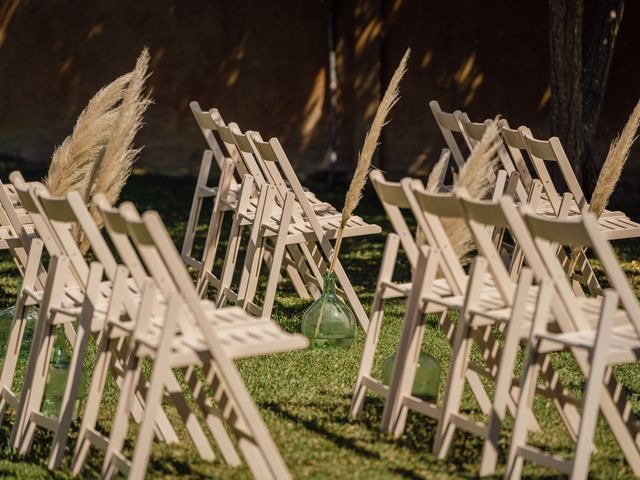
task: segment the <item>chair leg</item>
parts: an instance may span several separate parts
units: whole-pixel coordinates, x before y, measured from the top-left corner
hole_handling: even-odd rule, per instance
[[[69,260],[65,257],[53,256],[50,262],[50,266],[38,320],[32,343],[24,379],[24,384],[20,394],[19,404],[14,425],[11,434],[10,442],[13,448],[20,449],[22,453],[26,453],[23,437],[30,422],[31,411],[39,409],[43,397],[46,380],[55,337],[55,328],[50,317],[52,308],[60,304],[64,291],[64,286],[69,269]]]
[[[519,448],[525,445],[527,437],[529,420],[529,416],[533,414],[533,404],[535,393],[537,376],[540,369],[540,358],[530,340],[530,350],[527,354],[524,367],[519,400],[512,434],[505,475],[504,479],[517,479],[521,477],[523,465],[523,457],[520,455]]]
[[[285,252],[286,242],[295,196],[293,193],[289,192],[286,196],[282,212],[278,233],[276,237],[271,267],[269,272],[262,310],[262,317],[266,318],[270,318],[276,291],[280,275],[280,272]],[[243,309],[246,306],[242,305]]]
[[[430,288],[432,278],[436,275],[437,265],[432,256],[438,252],[424,248],[426,252],[420,255],[413,277],[413,286],[406,307],[405,318],[389,387],[389,395],[385,402],[381,424],[381,430],[398,435],[403,425],[397,426],[397,423],[404,424],[405,415],[400,415],[403,410],[403,399],[411,393],[416,367],[424,325],[424,314],[421,307],[421,299],[426,290]]]
[[[120,395],[113,419],[108,445],[102,467],[101,476],[105,477],[115,475],[112,457],[122,451],[128,428],[129,422],[129,415],[136,388],[140,380],[142,373],[142,368],[141,361],[133,351],[125,368],[125,373],[120,390]],[[147,415],[149,406],[147,401],[145,405],[145,416]]]
[[[373,364],[374,357],[380,333],[384,311],[384,301],[382,289],[377,289],[372,305],[369,331],[366,335],[364,349],[361,357],[359,369],[350,408],[350,416],[355,419],[359,415],[363,408],[366,392],[366,388],[363,382],[363,378],[370,375]]]
[[[99,286],[103,273],[102,265],[96,262],[92,262],[90,269],[84,301],[78,324],[67,380],[63,396],[60,412],[58,416],[58,424],[55,431],[48,463],[48,469],[58,468],[62,461],[74,410],[83,369],[83,362],[91,333],[91,324],[94,314],[94,307],[99,297]]]
[[[181,252],[183,258],[191,256],[191,255],[195,233],[203,201],[203,198],[200,193],[200,188],[206,185],[210,172],[212,155],[208,152],[205,152],[201,164],[196,184],[194,191],[194,195],[185,233],[185,236]]]
[[[130,470],[127,478],[136,479],[144,479],[148,463],[154,434],[153,430],[155,419],[161,408],[163,393],[166,385],[170,388],[172,383],[176,382],[170,367],[170,351],[175,331],[176,318],[179,314],[180,306],[177,293],[171,299],[168,306],[163,330],[154,360],[153,371],[151,377],[149,390],[147,394],[145,414],[136,438],[135,446]]]
[[[10,330],[10,334],[7,340],[7,347],[1,374],[0,375],[0,422],[1,424],[8,403],[5,397],[12,389],[12,385],[23,339],[27,321],[28,308],[25,304],[26,298],[22,296],[17,300],[15,313]]]
[[[261,190],[255,217],[247,247],[241,278],[238,290],[237,305],[243,305],[252,298],[259,277],[261,264],[261,256],[263,247],[263,239],[261,232],[263,221],[268,221],[274,203],[274,189],[268,186],[264,186]]]
[[[185,398],[179,383],[170,369],[169,373],[165,375],[166,387],[169,392],[172,402],[175,406],[196,449],[201,458],[206,461],[211,461],[215,460],[215,454],[196,416],[191,410]],[[157,412],[160,414],[162,409]]]
[[[91,445],[88,439],[87,431],[95,429],[97,422],[101,400],[108,373],[112,351],[109,345],[109,330],[104,330],[100,335],[98,342],[98,352],[93,374],[86,402],[86,406],[79,429],[78,438],[76,445],[72,462],[72,474],[75,475],[79,474],[83,467]]]
[[[229,435],[225,429],[224,424],[219,415],[212,413],[213,408],[201,381],[197,377],[193,368],[189,368],[185,375],[185,380],[189,386],[191,391],[205,418],[205,421],[226,463],[232,466],[237,466],[241,464],[241,460]],[[214,362],[206,362],[203,369],[208,385],[210,385],[213,391],[213,397],[215,398],[219,395],[221,388],[220,380],[215,379],[216,371]]]

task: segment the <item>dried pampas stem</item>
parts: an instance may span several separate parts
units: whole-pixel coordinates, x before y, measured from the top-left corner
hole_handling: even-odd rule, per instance
[[[434,166],[428,178],[426,187],[426,191],[430,193],[434,193],[438,191],[441,185],[449,159],[449,155],[442,155],[438,161]]]
[[[637,137],[637,131],[640,124],[640,100],[636,105],[623,129],[621,134],[613,140],[597,181],[591,200],[589,210],[598,217],[603,213],[618,182],[623,168],[628,158],[631,148]]]
[[[361,199],[363,190],[367,180],[373,155],[377,147],[380,134],[386,122],[387,115],[399,98],[399,84],[406,71],[407,63],[410,53],[408,48],[393,75],[376,113],[371,126],[365,137],[363,147],[359,155],[356,169],[345,198],[345,202],[332,259],[329,268],[329,272],[333,272],[342,242],[344,229],[353,212]]]
[[[117,199],[131,172],[132,166],[141,150],[132,148],[133,141],[135,136],[142,126],[142,117],[151,102],[150,98],[144,95],[145,83],[148,77],[149,52],[146,46],[138,58],[127,89],[122,100],[111,137],[105,149],[101,161],[96,163],[91,177],[96,180],[90,194],[103,193],[112,205]],[[101,226],[101,218],[93,205],[92,212],[97,222]]]
[[[117,105],[122,99],[131,75],[127,74],[118,78],[97,92],[79,116],[72,132],[55,151],[44,183],[50,193],[55,196],[61,196],[74,190],[84,193],[88,188],[90,175],[95,163],[102,153],[111,133],[117,114]]]
[[[624,166],[628,158],[631,148],[637,137],[637,132],[640,125],[640,100],[636,105],[622,131],[611,143],[607,156],[599,174],[596,185],[594,189],[588,211],[593,213],[596,217],[600,217],[605,210],[620,178]],[[571,254],[571,262],[567,271],[570,276],[572,274],[578,261],[580,253],[582,252],[582,247],[573,247]]]
[[[476,145],[457,176],[454,176],[454,188],[465,188],[472,198],[483,199],[491,192],[495,184],[495,172],[499,159],[496,152],[500,145],[497,139],[499,133],[498,126],[499,117],[496,117],[486,129],[480,140]],[[463,219],[456,218],[454,219],[443,219],[443,227],[458,258],[463,258],[473,249],[474,245],[471,234]]]

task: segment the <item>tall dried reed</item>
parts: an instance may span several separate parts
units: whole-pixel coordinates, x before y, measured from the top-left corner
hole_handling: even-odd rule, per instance
[[[461,169],[458,175],[454,175],[454,188],[465,188],[472,198],[483,199],[494,189],[496,177],[495,173],[499,160],[496,152],[499,146],[498,116],[486,129],[480,140],[474,147],[469,157]],[[457,218],[445,218],[442,222],[445,231],[458,258],[464,258],[474,247],[472,236],[463,219]]]
[[[607,155],[600,172],[593,192],[588,210],[593,213],[596,217],[600,217],[605,210],[620,178],[622,171],[627,160],[631,149],[637,137],[637,132],[640,125],[640,101],[638,101],[622,131],[612,142]],[[568,273],[572,274],[578,261],[582,248],[581,246],[577,246],[572,249]]]
[[[613,140],[610,146],[609,151],[599,175],[595,188],[593,192],[589,209],[593,213],[598,217],[603,213],[618,182],[629,155],[631,148],[637,137],[637,131],[640,124],[640,100],[632,112],[620,135]]]
[[[142,126],[143,114],[151,103],[151,99],[143,93],[148,75],[149,52],[146,46],[138,58],[127,89],[122,100],[110,139],[99,162],[95,163],[91,177],[92,188],[90,194],[102,193],[111,204],[116,202],[122,189],[131,173],[132,166],[141,150],[132,146],[135,136]],[[97,223],[101,225],[101,218],[97,211],[95,206],[92,206],[92,213]]]
[[[387,115],[399,99],[399,84],[406,71],[408,59],[410,55],[410,49],[407,49],[392,77],[388,87],[377,110],[371,126],[365,137],[363,147],[359,155],[355,172],[346,195],[335,246],[329,269],[333,273],[342,243],[344,230],[349,220],[362,197],[362,193],[367,180],[373,155],[378,145],[379,136],[386,122]]]
[[[97,92],[79,116],[72,132],[54,152],[47,175],[43,181],[51,195],[60,196],[74,190],[84,193],[88,189],[91,173],[96,162],[101,156],[112,132],[117,115],[117,106],[121,101],[132,74],[128,73],[118,78]]]
[[[432,169],[428,177],[427,182],[426,188],[427,192],[432,193],[436,193],[441,186],[442,180],[445,175],[445,171],[449,161],[449,155],[441,155],[440,159],[436,163]]]

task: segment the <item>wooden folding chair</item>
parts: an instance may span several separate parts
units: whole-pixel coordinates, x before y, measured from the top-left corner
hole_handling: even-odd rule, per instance
[[[459,121],[459,118],[468,120],[467,114],[457,111],[451,113],[443,111],[436,100],[431,100],[429,105],[435,120],[445,140],[447,147],[441,154],[450,154],[455,162],[457,169],[461,169],[465,162],[473,147],[466,136]],[[462,145],[455,139],[457,135],[463,140]]]
[[[260,216],[260,222],[254,222],[251,239],[243,272],[238,298],[239,305],[246,305],[253,300],[260,271],[260,259],[264,251],[265,239],[275,237],[274,254],[262,309],[264,315],[271,309],[278,281],[278,276],[282,263],[281,257],[284,251],[292,246],[299,248],[303,253],[302,261],[311,274],[306,276],[308,281],[316,284],[319,288],[323,287],[322,275],[328,267],[328,260],[332,257],[333,251],[330,240],[336,237],[340,222],[340,214],[330,207],[325,210],[315,209],[301,185],[278,140],[274,138],[265,143],[256,132],[247,132],[246,136],[252,148],[255,157],[273,180],[265,194],[266,200]],[[368,318],[339,260],[335,263],[335,272],[344,296],[351,306],[364,330],[368,329]],[[359,217],[353,216],[349,221],[344,232],[344,238],[361,236],[380,232],[380,226],[368,224]]]
[[[110,448],[108,439],[98,431],[97,424],[100,402],[115,351],[122,347],[126,338],[135,330],[142,306],[139,292],[145,288],[147,277],[144,267],[137,257],[134,248],[130,242],[125,224],[116,210],[110,208],[103,196],[97,196],[96,201],[100,207],[113,244],[127,267],[119,267],[126,272],[130,272],[131,277],[126,273],[119,272],[127,280],[126,287],[121,287],[117,294],[113,293],[115,305],[110,305],[106,320],[102,325],[98,345],[98,356],[87,400],[87,406],[81,422],[72,468],[75,473],[79,473],[83,466],[91,445],[105,451]],[[181,385],[172,372],[164,377],[169,399],[175,406],[196,449],[204,460],[213,460],[215,455],[197,418],[183,394]],[[149,392],[143,377],[138,376],[137,388],[132,391],[130,385],[125,387],[130,390],[120,392],[130,403],[132,393],[139,397],[139,401],[144,402],[144,392]],[[111,255],[105,242],[96,228],[89,239],[95,251],[101,251],[106,255]],[[214,437],[222,447],[229,463],[237,462],[236,457],[224,450],[224,431],[208,423]],[[193,391],[201,390],[202,386],[196,376],[195,370],[182,371],[184,379]],[[81,225],[88,223],[95,226],[90,216],[84,214],[86,207],[74,201],[74,209],[78,212],[77,219]],[[113,257],[109,264],[118,272]],[[160,410],[160,419],[164,419],[164,412]],[[131,352],[127,350],[127,356],[132,356]],[[179,441],[176,436],[171,442]],[[137,422],[139,416],[133,415]]]
[[[213,211],[210,220],[202,257],[202,260],[196,260],[191,255],[194,237],[202,205],[203,195],[208,195],[208,188],[200,188],[206,181],[210,167],[210,161],[201,168],[195,193],[182,251],[183,260],[198,271],[198,291],[204,296],[210,283],[218,289],[218,301],[221,302],[221,293],[225,288],[218,288],[223,274],[219,278],[214,275],[212,270],[216,259],[221,229],[226,212],[233,212],[233,224],[228,244],[239,247],[238,241],[243,226],[250,225],[255,214],[258,190],[266,183],[262,171],[253,157],[239,149],[231,132],[216,109],[203,112],[196,102],[191,102],[191,108],[208,145],[221,168],[220,186],[210,195],[213,196],[224,187],[224,192],[229,194],[215,198]],[[288,264],[287,272],[297,293],[302,298],[308,298],[309,294],[297,270]],[[252,177],[253,189],[248,201],[244,198],[244,204],[239,206],[239,184],[246,179],[248,174]],[[226,272],[232,271],[237,257],[237,250],[228,250],[225,256]],[[264,259],[269,265],[270,259],[268,252]],[[314,201],[313,193],[308,195]],[[237,128],[236,124],[229,124]],[[205,175],[204,166],[207,166]]]
[[[8,406],[16,410],[18,401],[17,395],[12,390],[12,384],[26,326],[28,308],[39,304],[32,294],[37,293],[41,294],[46,280],[46,274],[41,264],[41,256],[43,249],[43,242],[38,238],[31,218],[21,205],[14,188],[11,184],[4,185],[0,181],[0,249],[7,249],[15,263],[23,279],[16,303],[14,317],[10,326],[7,341],[7,347],[0,375],[0,422]]]
[[[416,269],[412,276],[411,291],[408,298],[403,327],[382,417],[382,429],[398,436],[404,431],[408,411],[413,410],[436,419],[440,419],[441,409],[436,403],[419,399],[411,395],[412,387],[425,326],[424,317],[429,313],[437,314],[448,338],[452,338],[453,327],[447,318],[447,311],[451,309],[458,311],[462,309],[468,278],[459,260],[455,254],[439,217],[428,212],[420,199],[420,195],[426,195],[423,185],[418,180],[404,179],[401,184],[406,199],[425,238],[425,245],[420,247]],[[467,380],[483,412],[487,414],[491,406],[491,402],[476,372],[470,370],[467,375]],[[447,212],[445,216],[460,216],[459,210]],[[504,174],[499,174],[500,184],[504,185]],[[486,361],[491,365],[492,357],[487,356]],[[486,346],[482,339],[478,339],[482,347]],[[501,188],[495,188],[501,193]]]
[[[492,230],[508,230],[508,223],[498,202],[472,200],[466,191],[459,189],[453,192],[459,203],[479,254],[474,260],[462,310],[458,318],[450,368],[434,448],[436,455],[440,458],[446,458],[456,427],[478,436],[485,440],[479,474],[481,476],[494,474],[499,451],[498,442],[507,407],[515,414],[518,391],[512,385],[519,342],[528,337],[539,297],[540,288],[550,288],[549,281],[541,287],[533,284],[533,275],[530,269],[524,267],[515,281],[505,266],[500,252],[495,245]],[[496,368],[491,372],[495,382],[491,412],[485,425],[461,413],[460,409],[466,372],[479,367],[470,362],[471,346],[478,329],[481,336],[492,335],[495,328],[501,330],[504,338]],[[552,373],[547,366],[544,373],[545,388],[540,390],[551,396],[565,425],[574,435],[577,431],[577,413],[569,398],[560,386],[551,387],[554,382]],[[495,291],[481,293],[487,272]],[[532,415],[530,422],[538,430],[536,420]],[[429,208],[434,201],[442,201],[432,198],[429,202]],[[494,347],[499,345],[494,336]]]
[[[370,173],[370,178],[376,192],[391,223],[393,230],[387,237],[375,292],[370,312],[370,321],[350,409],[350,415],[355,419],[362,410],[367,390],[372,391],[384,398],[388,397],[389,387],[371,375],[374,359],[383,319],[385,302],[389,299],[409,297],[413,287],[411,282],[397,283],[394,279],[397,255],[401,246],[407,258],[413,277],[417,268],[420,245],[416,240],[417,233],[413,234],[406,221],[403,213],[412,208],[403,186],[398,182],[387,181],[381,171],[375,170]],[[481,384],[476,372],[470,371],[469,375],[472,388],[477,396],[481,397],[485,394],[481,389]],[[440,319],[442,327],[448,338],[452,340],[453,327],[446,316],[442,315]],[[438,410],[426,409],[426,414],[438,419]],[[444,279],[437,279],[438,284],[445,284]]]
[[[511,207],[505,204],[503,208],[513,231],[519,238],[531,266],[553,286],[541,301],[532,325],[522,378],[520,394],[505,478],[520,478],[524,460],[534,461],[567,474],[572,478],[587,478],[598,410],[603,413],[627,460],[636,475],[640,475],[640,455],[633,426],[635,419],[620,411],[616,401],[619,391],[611,395],[611,367],[617,364],[636,362],[640,351],[640,305],[594,215],[586,213],[576,219],[554,220],[536,216],[530,209],[522,208],[523,218]],[[567,460],[550,455],[527,443],[527,426],[523,418],[533,413],[532,407],[538,373],[547,359],[547,353],[567,349],[571,350],[582,371],[588,379],[582,402],[582,411],[573,459]],[[556,255],[558,245],[582,245],[590,248],[600,261],[611,286],[602,297],[584,297],[576,296]],[[551,319],[557,320],[561,331],[552,331],[547,327]]]
[[[28,453],[36,426],[53,431],[54,435],[49,462],[49,468],[55,468],[61,464],[81,377],[84,357],[90,336],[101,331],[111,287],[110,279],[114,279],[116,264],[80,196],[77,192],[71,192],[67,198],[54,199],[48,196],[44,187],[37,184],[26,190],[20,180],[15,179],[16,188],[52,258],[51,265],[43,291],[33,296],[40,296],[40,313],[25,375],[24,386],[20,393],[12,436],[12,445],[22,453]],[[41,410],[51,351],[58,325],[63,325],[73,348],[68,376],[60,411],[57,418],[46,416]],[[87,239],[91,239],[92,251],[99,261],[88,266],[74,240],[72,230],[76,225],[81,225],[81,231]],[[160,434],[170,440],[177,439],[166,418],[161,414],[158,425]],[[136,418],[140,420],[140,403],[137,399],[135,406]],[[116,371],[123,358],[122,355],[116,357],[114,365]],[[71,324],[77,319],[77,333]],[[108,279],[103,282],[103,269]]]
[[[240,378],[232,359],[286,351],[305,347],[309,344],[303,336],[284,333],[272,320],[252,318],[238,308],[216,310],[213,304],[199,299],[188,274],[172,241],[157,213],[148,211],[141,219],[131,204],[123,204],[120,208],[121,217],[140,257],[139,263],[146,269],[163,300],[168,303],[160,324],[149,315],[146,320],[139,319],[134,333],[134,351],[127,369],[125,385],[135,385],[136,379],[141,373],[141,359],[147,356],[155,359],[149,392],[146,398],[147,410],[136,439],[133,457],[130,462],[123,456],[121,451],[126,429],[130,399],[125,395],[120,396],[116,418],[117,425],[112,430],[102,473],[109,479],[119,471],[126,472],[130,478],[142,478],[146,470],[151,447],[153,410],[159,406],[166,386],[165,377],[172,367],[183,369],[201,366],[214,393],[214,401],[220,405],[219,410],[208,400],[203,406],[205,415],[225,420],[238,440],[238,446],[253,474],[260,478],[290,478],[288,471],[259,414]],[[155,292],[145,297],[157,304],[158,296]],[[152,313],[152,304],[145,309]]]
[[[218,193],[218,188],[210,184],[212,160],[216,162],[221,174],[227,168],[225,159],[230,158],[233,163],[233,167],[239,179],[248,172],[244,166],[239,160],[237,154],[234,150],[228,151],[216,137],[217,125],[216,120],[222,121],[216,109],[203,111],[197,101],[192,101],[189,106],[208,146],[203,155],[198,175],[186,230],[181,252],[184,263],[200,271],[201,267],[201,261],[193,257],[192,252],[196,231],[205,199],[215,199]],[[236,182],[233,177],[230,182],[232,188]]]

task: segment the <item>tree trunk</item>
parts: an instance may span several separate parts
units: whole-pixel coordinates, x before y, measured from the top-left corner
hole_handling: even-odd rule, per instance
[[[581,180],[586,196],[590,197],[596,182],[599,171],[604,160],[600,158],[596,159],[594,153],[594,139],[604,98],[608,76],[614,49],[624,9],[624,0],[598,0],[593,7],[593,11],[589,12],[590,3],[587,7],[586,16],[589,20],[585,22],[583,47],[584,51],[582,94],[583,102],[583,120],[584,124],[583,135],[583,174]]]
[[[582,157],[583,141],[582,84],[582,28],[584,9],[584,0],[549,0],[551,89],[551,115],[550,122],[552,135],[559,137],[574,168],[577,178],[581,180],[583,173]]]

